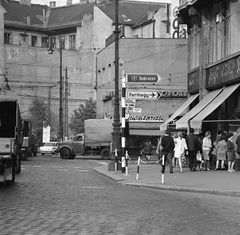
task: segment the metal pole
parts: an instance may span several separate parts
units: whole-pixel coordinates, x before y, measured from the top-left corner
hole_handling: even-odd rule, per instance
[[[115,28],[114,32],[115,36],[115,90],[114,109],[114,115],[113,130],[112,134],[113,142],[113,148],[111,149],[117,149],[119,153],[119,157],[120,156],[121,146],[121,136],[120,129],[121,123],[120,123],[119,104],[119,34],[120,32],[118,28],[118,0],[115,0]]]
[[[67,72],[67,68],[66,66],[65,75],[65,132],[67,138],[68,136],[68,81]]]
[[[164,183],[164,179],[165,167],[165,157],[166,156],[162,155],[162,185]]]
[[[59,91],[60,95],[59,100],[59,130],[58,141],[64,140],[63,139],[63,117],[62,119],[63,115],[62,100],[62,41],[60,37],[60,46],[59,50],[60,54],[60,84]]]
[[[125,129],[126,125],[125,112],[125,105],[126,89],[126,82],[125,71],[123,71],[122,80],[122,97],[121,101],[122,107],[122,145],[121,143],[122,151],[122,173],[126,172],[125,171],[126,159],[125,153],[126,139],[126,133]]]

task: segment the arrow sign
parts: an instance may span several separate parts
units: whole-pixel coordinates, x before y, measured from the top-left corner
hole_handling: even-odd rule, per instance
[[[132,74],[128,73],[127,76],[127,82],[142,83],[157,83],[161,81],[162,79],[163,78],[159,76],[159,75],[155,73],[151,74],[140,74],[136,73]]]
[[[160,97],[160,93],[157,91],[127,91],[127,98],[131,99],[146,100],[158,100]]]

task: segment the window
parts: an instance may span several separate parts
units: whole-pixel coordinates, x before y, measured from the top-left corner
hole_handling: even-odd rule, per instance
[[[49,46],[48,41],[48,37],[42,37],[42,47],[44,47],[48,48]]]
[[[29,35],[25,33],[21,33],[20,36],[20,45],[27,45],[28,43],[28,39]]]
[[[236,53],[240,51],[240,39],[239,41],[240,33],[240,2],[238,1],[231,1],[233,2],[229,2],[229,11],[227,12],[226,21],[227,26],[226,24],[227,44],[227,55],[230,55]]]
[[[210,40],[209,53],[210,51],[209,58],[209,62],[212,63],[224,58],[226,55],[226,21],[224,15],[222,3],[220,4],[215,3],[217,4],[213,4],[212,8],[210,10]]]
[[[75,35],[70,35],[69,38],[69,49],[73,49],[71,50],[75,49]]]
[[[4,43],[7,44],[11,44],[12,42],[12,34],[10,33],[4,33]]]
[[[189,69],[191,70],[198,67],[199,65],[199,53],[200,35],[200,30],[198,26],[196,25],[194,25],[191,30],[191,32],[189,38],[189,48],[190,52],[189,57],[190,55],[189,65]]]
[[[56,38],[55,37],[51,37],[51,40],[52,48],[56,48]]]
[[[37,45],[37,36],[32,36],[31,45],[34,47],[38,46]]]
[[[64,36],[60,36],[59,40],[59,44],[62,49],[65,49],[65,37]]]

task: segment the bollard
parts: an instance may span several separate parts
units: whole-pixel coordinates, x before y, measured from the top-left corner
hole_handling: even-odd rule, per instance
[[[165,167],[165,157],[166,156],[162,155],[162,185],[164,183],[164,179]]]
[[[126,172],[125,171],[125,156],[122,156],[121,161],[121,163],[122,173]]]
[[[118,161],[117,154],[117,149],[115,149],[115,171],[117,171],[117,165]]]
[[[138,162],[137,171],[136,180],[138,180],[139,173],[140,163],[140,157],[138,157]]]
[[[126,171],[125,169],[126,173],[126,177],[128,174],[128,160],[129,156],[128,155],[128,151],[126,151]]]

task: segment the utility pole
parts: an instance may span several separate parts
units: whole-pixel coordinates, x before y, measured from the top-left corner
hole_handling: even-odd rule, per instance
[[[53,87],[49,87],[48,96],[48,124],[51,128],[51,113],[50,115],[51,110],[50,105],[51,107],[51,88]]]
[[[60,36],[59,39],[59,48],[58,50],[60,54],[60,79],[59,96],[59,123],[58,140],[59,142],[63,140],[63,116],[62,97],[63,84],[62,69],[62,55],[63,43],[65,39],[65,37],[64,36]],[[48,50],[49,55],[50,54],[53,54],[53,50],[54,51],[52,47],[52,41],[50,38],[50,46]]]
[[[120,121],[119,102],[119,35],[120,31],[118,27],[119,27],[118,20],[118,14],[119,16],[118,7],[118,0],[115,0],[115,30],[113,31],[115,36],[115,88],[114,107],[114,119],[113,126],[112,139],[113,141],[112,148],[114,152],[117,148],[118,154],[118,156],[120,156],[121,150],[121,135],[120,128],[121,124]]]
[[[67,72],[67,68],[66,66],[65,73],[65,135],[68,139],[68,81]]]

